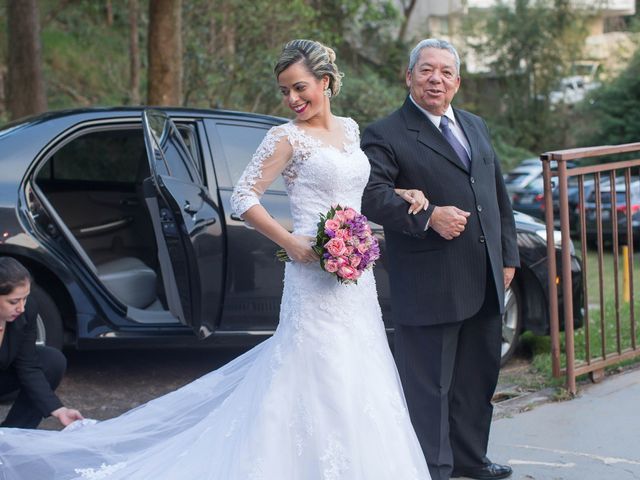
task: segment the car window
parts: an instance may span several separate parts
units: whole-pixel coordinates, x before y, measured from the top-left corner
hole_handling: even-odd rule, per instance
[[[505,182],[508,183],[517,183],[529,175],[528,173],[512,172],[508,173],[505,177]]]
[[[578,187],[579,185],[579,178],[576,176],[572,176],[567,178],[567,185],[570,187]]]
[[[257,149],[269,128],[263,127],[236,124],[224,124],[218,123],[217,127],[233,184],[236,185],[253,154]],[[268,190],[285,191],[285,186],[282,177],[278,177]]]
[[[74,139],[62,147],[53,155],[48,163],[47,168],[43,168],[37,176],[41,179],[88,181],[113,182],[123,182],[132,183],[136,180],[139,170],[140,163],[146,154],[142,131],[138,129],[95,131]]]
[[[150,139],[154,157],[153,166],[154,175],[168,175],[174,178],[193,183],[201,183],[200,175],[196,167],[190,147],[184,141],[184,135],[166,115],[150,112],[147,117],[149,129],[145,134]]]
[[[541,177],[540,177],[533,179],[526,187],[526,189],[531,190],[542,191],[544,188],[544,179]],[[553,186],[553,182],[552,180],[552,184]]]
[[[192,157],[193,162],[199,173],[201,178],[203,177],[202,159],[198,147],[198,141],[196,137],[196,133],[195,129],[192,125],[178,124],[176,122],[176,126],[180,134]]]

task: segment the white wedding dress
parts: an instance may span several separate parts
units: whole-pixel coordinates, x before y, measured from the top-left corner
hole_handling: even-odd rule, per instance
[[[372,271],[365,272],[356,285],[343,285],[316,264],[287,263],[279,326],[272,337],[238,358],[178,390],[143,405],[116,418],[74,430],[58,432],[36,430],[0,429],[0,480],[103,479],[116,480],[430,480],[427,466],[410,421],[397,372],[387,342]],[[343,119],[345,134],[343,149],[325,145],[291,123],[271,128],[234,191],[232,204],[239,214],[259,202],[260,194],[279,173],[285,176],[296,234],[315,235],[319,215],[338,203],[359,210],[362,192],[369,175],[369,162],[359,147],[358,127],[351,119]],[[293,157],[284,163],[273,155],[278,144],[285,140],[293,149]]]

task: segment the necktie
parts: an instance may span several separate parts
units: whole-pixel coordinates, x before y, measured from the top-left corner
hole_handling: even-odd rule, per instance
[[[442,116],[440,123],[440,128],[444,137],[448,142],[454,150],[465,167],[469,170],[471,161],[469,156],[466,150],[450,129],[449,124],[449,120],[446,116]]]

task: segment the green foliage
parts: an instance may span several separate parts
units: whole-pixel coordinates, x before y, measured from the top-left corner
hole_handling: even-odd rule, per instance
[[[128,12],[126,2],[113,2],[113,25],[108,25],[103,3],[87,0],[78,0],[71,6],[59,10],[59,1],[44,1],[40,3],[40,13],[42,28],[42,39],[44,70],[49,108],[54,109],[94,105],[120,105],[129,103],[128,92],[129,66],[128,43]],[[140,32],[146,32],[146,26],[141,23]],[[142,0],[141,8],[146,4]]]
[[[523,159],[536,157],[536,154],[527,149],[515,146],[510,140],[510,135],[504,133],[504,129],[497,128],[492,131],[493,146],[500,160],[502,171],[505,172],[517,166]]]
[[[351,117],[363,128],[368,124],[390,113],[400,107],[406,95],[406,90],[400,82],[387,80],[379,75],[376,68],[364,65],[357,69],[346,65],[344,83],[339,95],[333,102],[333,109],[336,114]]]
[[[301,0],[257,0],[250,2],[242,0],[183,0],[183,82],[184,104],[191,107],[222,108],[285,115],[291,114],[281,103],[273,73],[273,66],[283,44],[294,38],[312,38],[336,49],[339,67],[347,72],[343,92],[336,100],[336,110],[367,122],[399,105],[403,96],[402,86],[397,77],[400,49],[405,56],[406,50],[386,34],[398,20],[397,12],[388,1],[361,0],[325,1]],[[80,0],[64,3],[54,0],[43,0],[39,3],[42,28],[43,58],[49,108],[56,109],[95,105],[111,106],[130,103],[129,80],[129,2],[112,1],[112,23],[108,23],[105,2]],[[138,25],[141,63],[141,95],[144,100],[146,89],[148,0],[140,0]],[[359,53],[362,44],[376,52],[378,64],[373,64]],[[0,22],[0,35],[6,40],[6,22]],[[6,43],[0,40],[0,53],[6,58]],[[0,1],[0,15],[4,19],[5,4]]]
[[[395,21],[384,14],[387,3],[362,0],[312,2],[303,0],[258,0],[249,3],[243,0],[196,0],[185,3],[184,24],[189,26],[185,31],[185,103],[191,106],[216,107],[285,115],[289,113],[281,105],[273,72],[273,66],[282,46],[288,41],[297,38],[310,38],[323,42],[336,50],[339,67],[349,69],[348,64],[357,62],[347,38],[355,25],[365,25],[370,29]],[[349,92],[352,77],[345,79],[345,87]]]
[[[285,42],[294,38],[303,38],[316,28],[317,12],[302,0],[295,0],[291,2],[262,0],[251,2],[240,0],[220,0],[208,1],[201,0],[185,3],[184,25],[190,27],[185,29],[185,83],[186,101],[188,105],[229,108],[272,113],[278,102],[273,70],[274,60]]]
[[[553,0],[553,8],[549,8],[551,1],[539,0],[515,0],[515,7],[501,3],[486,15],[469,15],[465,27],[469,35],[469,45],[480,58],[494,58],[490,63],[492,73],[484,80],[500,91],[499,105],[506,105],[504,109],[496,109],[495,97],[489,96],[490,101],[477,100],[478,112],[509,134],[502,135],[505,142],[527,150],[540,152],[563,145],[565,140],[566,122],[558,112],[551,112],[547,96],[567,70],[572,61],[579,58],[586,33],[586,16],[571,8],[569,0]]]
[[[4,20],[7,16],[7,7],[6,2],[0,2],[0,75],[6,75],[6,67],[4,64],[4,59],[8,58],[7,53],[7,32],[6,30],[7,26]],[[2,125],[8,121],[8,113],[4,110],[5,106],[1,98],[0,97],[0,125]],[[6,85],[3,86],[6,90]]]
[[[603,86],[591,94],[587,101],[582,103],[576,115],[579,130],[578,137],[580,145],[600,145],[629,143],[640,141],[640,51],[637,51],[626,69],[610,83]]]

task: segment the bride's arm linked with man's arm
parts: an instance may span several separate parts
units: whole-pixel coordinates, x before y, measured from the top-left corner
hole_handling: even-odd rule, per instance
[[[264,235],[285,250],[289,259],[302,263],[309,263],[319,260],[318,256],[312,247],[315,243],[315,237],[303,235],[295,235],[288,231],[270,215],[266,209],[260,204],[260,198],[277,177],[283,173],[291,161],[293,154],[293,149],[286,135],[281,127],[274,127],[269,131],[247,166],[240,179],[232,197],[233,210],[260,233]],[[426,210],[430,204],[422,191],[414,189],[396,189],[395,193],[402,202],[405,208],[409,204],[408,214],[415,215]]]
[[[418,238],[423,238],[430,227],[446,240],[450,240],[460,235],[464,230],[470,213],[453,206],[436,206],[427,200],[423,207],[408,211],[413,214],[408,216],[391,213],[400,209],[406,208],[404,202],[410,202],[408,192],[416,192],[424,194],[421,190],[413,189],[411,185],[407,185],[408,189],[402,188],[400,178],[400,167],[395,160],[395,156],[392,148],[379,130],[380,126],[373,124],[366,129],[361,146],[366,152],[372,167],[370,180],[364,192],[362,209],[369,219],[395,231]],[[417,193],[412,193],[410,197],[414,197]]]

